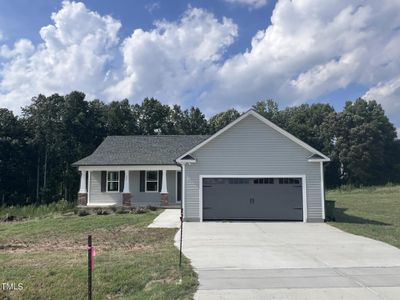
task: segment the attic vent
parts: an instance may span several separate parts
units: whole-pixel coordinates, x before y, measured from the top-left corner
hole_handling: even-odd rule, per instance
[[[321,157],[323,156],[316,154],[314,154],[309,157],[307,158],[310,159],[324,159],[324,157]]]
[[[191,155],[187,155],[185,156],[180,160],[195,160]]]

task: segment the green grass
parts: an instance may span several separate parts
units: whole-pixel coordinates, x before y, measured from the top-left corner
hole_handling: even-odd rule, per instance
[[[94,299],[191,299],[197,287],[197,277],[186,258],[181,271],[178,266],[178,251],[173,244],[173,238],[177,229],[151,229],[147,227],[160,211],[151,211],[144,214],[91,215],[82,217],[76,215],[64,216],[60,214],[54,214],[19,222],[0,223],[0,245],[15,245],[15,248],[0,249],[0,283],[5,282],[23,283],[23,290],[11,292],[0,291],[0,299],[82,299],[86,298],[87,270],[87,234],[92,234],[97,253],[93,278]]]
[[[22,218],[29,218],[42,217],[51,214],[60,214],[65,213],[69,211],[72,211],[75,205],[73,203],[62,200],[52,203],[45,205],[36,205],[34,204],[22,206],[0,206],[0,216],[11,215]]]
[[[350,233],[364,236],[385,242],[400,248],[400,185],[395,186],[371,187],[355,189],[332,190],[327,193],[327,200],[336,200],[336,207],[335,211],[336,221],[328,223]]]

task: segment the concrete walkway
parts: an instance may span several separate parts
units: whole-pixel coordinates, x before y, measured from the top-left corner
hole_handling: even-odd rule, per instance
[[[147,227],[151,228],[179,228],[180,226],[180,209],[165,209],[159,216],[154,219],[152,223]]]
[[[200,286],[195,299],[349,299],[400,299],[400,250],[385,243],[347,233],[325,224],[258,222],[236,222],[232,223],[214,222],[184,223],[183,252],[191,261],[199,276]],[[176,242],[179,236],[178,232]]]

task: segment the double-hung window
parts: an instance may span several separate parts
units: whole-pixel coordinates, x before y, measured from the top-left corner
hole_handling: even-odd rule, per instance
[[[146,192],[158,192],[159,180],[159,175],[158,171],[146,171],[146,178],[145,176],[146,181],[145,182]]]
[[[119,190],[119,172],[117,171],[108,171],[107,174],[107,192],[118,192]]]

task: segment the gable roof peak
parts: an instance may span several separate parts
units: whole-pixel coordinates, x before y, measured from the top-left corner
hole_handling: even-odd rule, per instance
[[[205,145],[215,138],[247,117],[251,115],[255,117],[259,120],[265,124],[288,138],[313,154],[316,154],[322,157],[322,160],[326,161],[330,161],[330,159],[319,151],[314,148],[291,134],[266,118],[252,108],[251,108],[243,114],[238,118],[223,128],[221,129],[211,136],[185,153],[177,159],[177,161],[181,160],[185,156],[192,153]]]

